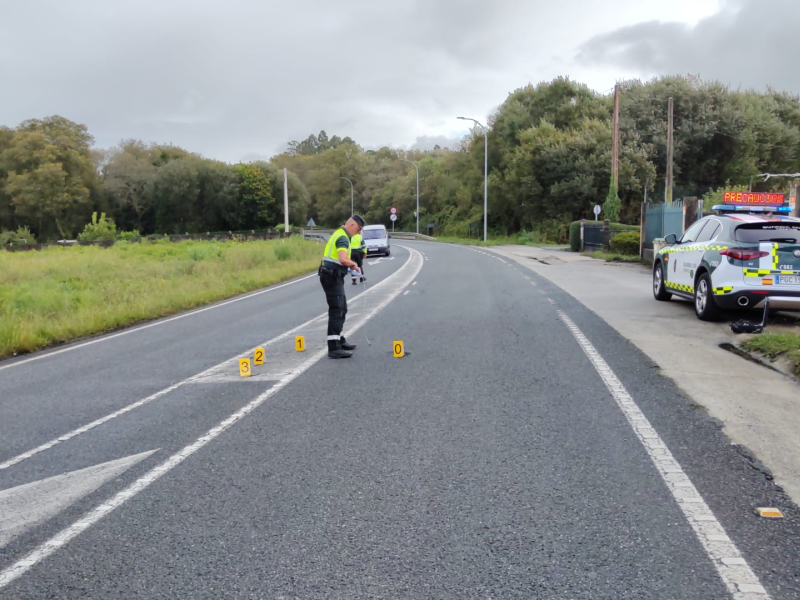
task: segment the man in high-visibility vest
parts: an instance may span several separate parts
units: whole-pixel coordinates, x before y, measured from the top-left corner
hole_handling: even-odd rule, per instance
[[[360,283],[365,281],[363,263],[367,253],[367,248],[363,237],[361,233],[358,233],[351,237],[351,259],[356,262],[361,272]],[[352,284],[357,285],[357,278],[355,274],[352,275]]]
[[[351,237],[360,233],[364,225],[363,217],[354,214],[344,225],[333,233],[327,242],[322,262],[318,271],[321,284],[324,289],[329,310],[328,328],[327,332],[328,354],[329,358],[349,358],[357,345],[348,343],[342,335],[342,331],[347,311],[347,305],[344,288],[344,279],[349,269],[361,276],[361,272],[356,262],[351,259]]]

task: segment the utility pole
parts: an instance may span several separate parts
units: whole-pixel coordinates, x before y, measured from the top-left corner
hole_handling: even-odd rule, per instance
[[[616,84],[614,90],[613,124],[612,157],[612,180],[615,190],[618,186],[619,145],[619,94],[620,96],[619,84]]]
[[[351,180],[345,177],[340,177],[338,178],[346,180],[350,184],[351,190],[351,218],[354,214],[354,188],[353,184]]]
[[[284,223],[285,227],[284,231],[285,235],[289,233],[289,219],[288,196],[288,173],[286,168],[284,168],[284,212],[285,216]]]
[[[667,150],[667,163],[665,187],[665,203],[672,203],[673,183],[673,99],[671,96],[668,100],[668,127]]]
[[[483,220],[484,238],[484,242],[487,242],[488,212],[488,128],[475,119],[463,117],[457,117],[457,119],[473,121],[483,129],[485,141],[485,148],[484,152],[485,156],[484,173],[484,216]]]
[[[416,173],[416,201],[417,205],[416,216],[416,233],[419,234],[419,174],[419,170],[417,165],[413,162],[409,160],[405,159],[400,159],[403,161],[411,164],[414,166]]]

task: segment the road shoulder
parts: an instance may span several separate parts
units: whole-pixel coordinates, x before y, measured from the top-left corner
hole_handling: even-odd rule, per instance
[[[702,323],[696,319],[691,304],[679,301],[659,303],[652,298],[649,271],[637,265],[611,264],[564,252],[524,246],[489,247],[493,253],[515,261],[547,279],[587,307],[652,359],[671,380],[695,402],[724,424],[724,430],[733,443],[745,446],[771,471],[775,478],[796,503],[800,502],[800,441],[796,433],[800,428],[800,397],[796,383],[784,375],[748,361],[720,346],[739,342],[726,323]]]

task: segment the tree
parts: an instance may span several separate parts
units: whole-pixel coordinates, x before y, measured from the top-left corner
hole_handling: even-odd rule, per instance
[[[129,140],[110,153],[107,163],[103,168],[103,187],[114,196],[120,206],[130,206],[136,215],[137,229],[141,232],[143,228],[143,216],[152,206],[152,188],[157,170],[156,164],[160,161],[160,152],[156,149],[147,147],[142,141]]]
[[[237,229],[260,229],[274,223],[276,219],[275,201],[270,183],[264,171],[254,164],[238,164],[234,168],[239,180],[239,196],[236,209],[231,216],[231,221]]]
[[[62,238],[70,237],[73,227],[81,220],[90,200],[90,188],[96,185],[97,175],[94,169],[90,146],[93,141],[85,125],[77,124],[57,115],[41,120],[24,121],[15,132],[9,148],[4,151],[0,160],[8,173],[5,191],[10,196],[17,215],[41,221],[45,219],[53,222]]]

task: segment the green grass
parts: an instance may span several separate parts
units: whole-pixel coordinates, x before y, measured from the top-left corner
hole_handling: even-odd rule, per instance
[[[582,252],[582,255],[592,258],[603,260],[607,262],[618,262],[639,263],[641,259],[638,255],[627,255],[618,253],[599,251],[601,252]]]
[[[193,241],[174,243],[167,241],[140,244],[121,242],[107,249],[94,246],[52,247],[40,251],[14,252],[0,251],[0,358],[30,351],[131,325],[138,322],[164,316],[267,286],[314,270],[319,263],[322,249],[318,243],[293,238],[286,240],[239,242],[217,242]]]
[[[794,375],[800,376],[800,334],[788,333],[763,333],[746,341],[741,345],[748,350],[758,352],[768,357],[773,358],[783,355],[788,358]]]

